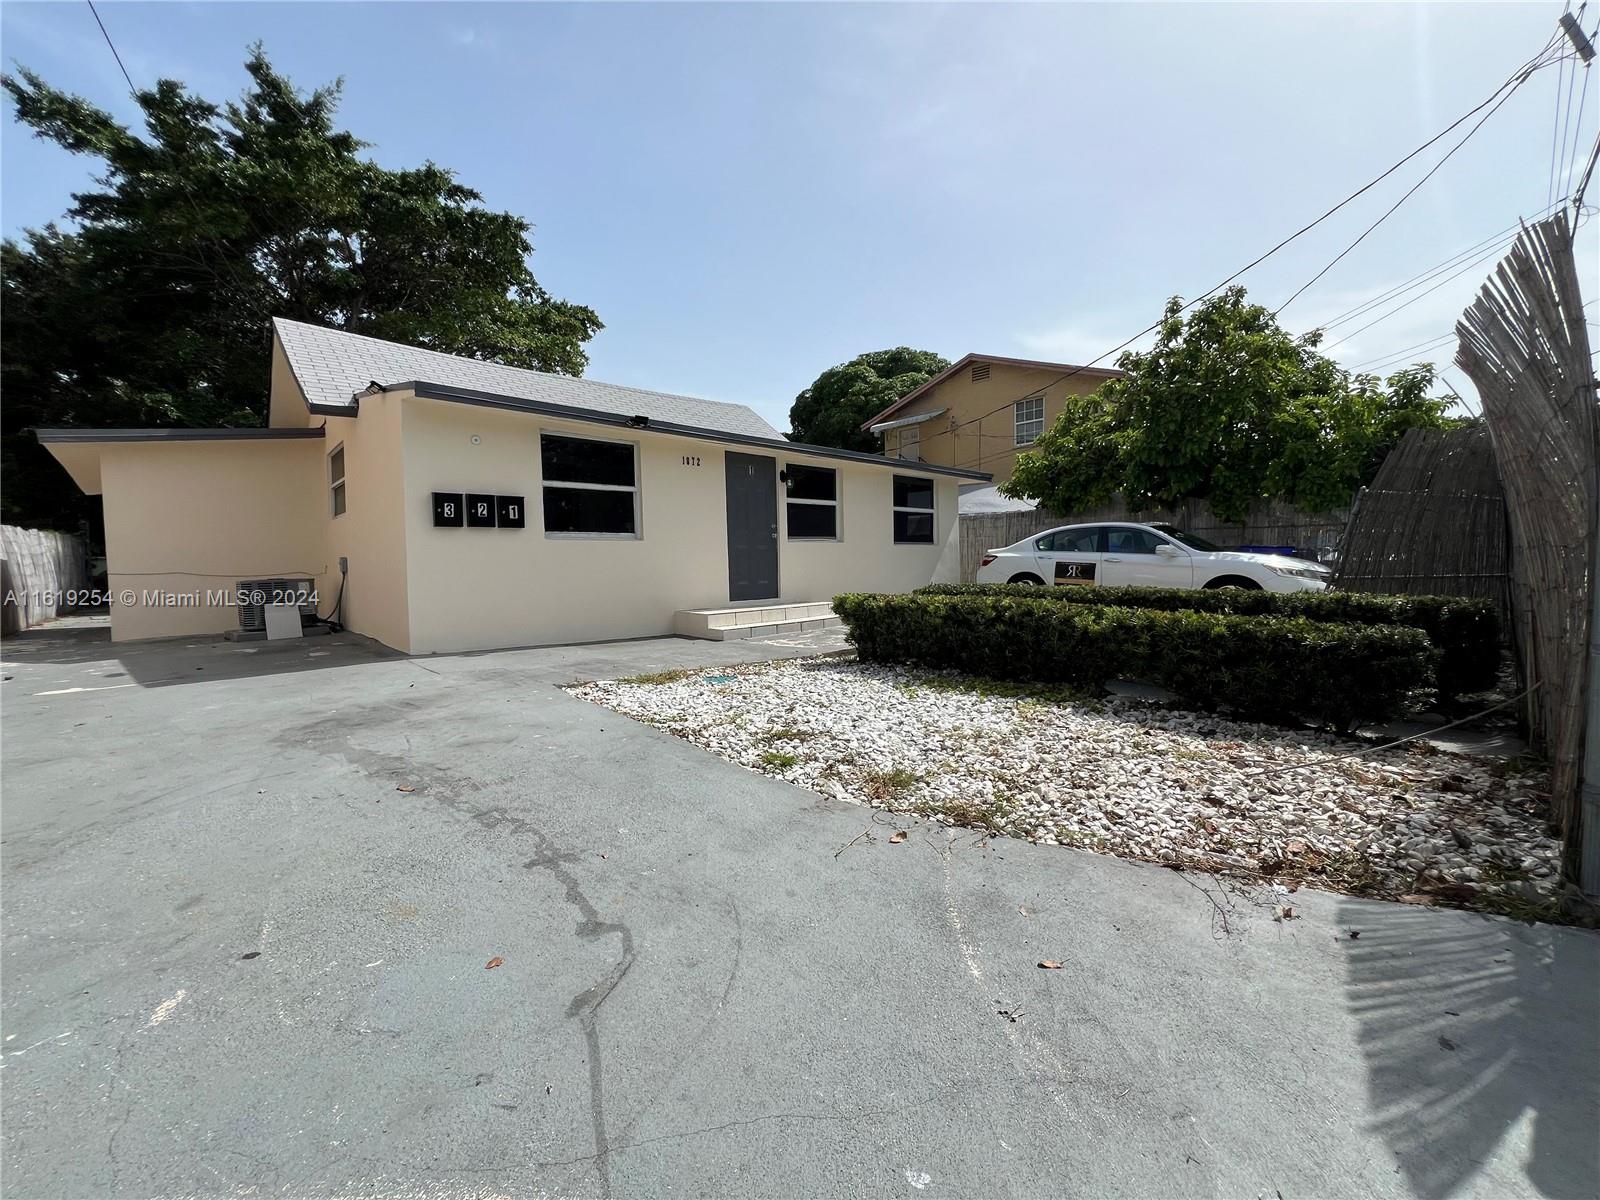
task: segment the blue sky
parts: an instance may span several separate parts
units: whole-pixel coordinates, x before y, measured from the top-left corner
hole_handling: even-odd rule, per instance
[[[552,292],[594,306],[608,326],[592,343],[591,377],[751,404],[783,429],[794,394],[828,366],[885,345],[1086,361],[1152,322],[1167,295],[1201,293],[1481,101],[1554,31],[1560,5],[1090,5],[127,3],[105,0],[100,10],[137,84],[178,77],[212,100],[240,92],[246,44],[261,39],[275,63],[306,88],[344,76],[343,122],[387,165],[441,162],[498,207],[535,222],[535,272]],[[1296,331],[1324,321],[1546,207],[1558,79],[1553,67],[1526,85],[1410,202],[1283,315]],[[8,3],[0,7],[0,53],[128,119],[134,108],[85,3]],[[0,223],[7,235],[58,217],[93,166],[27,136],[7,111],[0,133]],[[1428,157],[1246,277],[1253,299],[1279,304],[1432,165]],[[1352,367],[1445,334],[1487,270],[1486,263],[1331,351]],[[1576,169],[1594,141],[1600,82],[1590,84]],[[1597,259],[1593,225],[1580,245],[1588,285]]]

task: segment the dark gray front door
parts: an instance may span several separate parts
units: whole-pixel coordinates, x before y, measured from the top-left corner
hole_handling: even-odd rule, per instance
[[[778,527],[775,458],[728,452],[726,456],[726,487],[730,601],[776,598],[779,594],[778,561]]]

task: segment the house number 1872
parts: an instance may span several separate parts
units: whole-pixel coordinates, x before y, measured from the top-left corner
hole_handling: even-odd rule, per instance
[[[682,458],[682,464],[686,466],[695,467],[700,467],[702,464],[701,456],[695,455],[684,455]]]

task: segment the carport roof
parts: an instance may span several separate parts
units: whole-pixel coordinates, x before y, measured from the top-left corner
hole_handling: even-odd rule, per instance
[[[321,439],[326,435],[321,426],[313,428],[282,428],[260,427],[236,428],[38,428],[33,431],[39,443],[45,445],[86,495],[96,495],[102,492],[101,453],[106,446],[138,443],[174,445],[195,442],[269,442]]]

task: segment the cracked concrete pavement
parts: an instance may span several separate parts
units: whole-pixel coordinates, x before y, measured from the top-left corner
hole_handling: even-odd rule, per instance
[[[755,775],[559,691],[560,682],[814,652],[817,647],[663,640],[407,660],[349,635],[252,648],[208,641],[113,646],[94,628],[41,630],[4,643],[3,970],[3,1180],[7,1196],[640,1196],[644,1195],[1591,1196],[1600,1190],[1600,940],[1596,934],[1300,892],[1295,921],[1274,922],[1269,898],[1136,863],[913,825],[895,845],[884,817]]]

